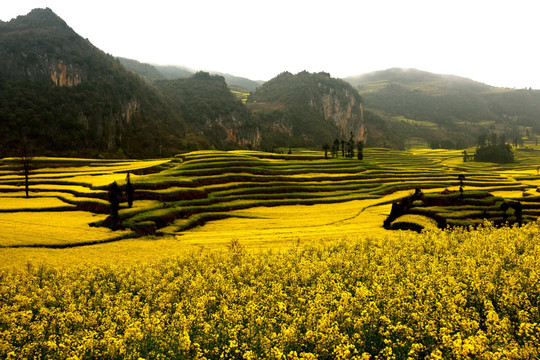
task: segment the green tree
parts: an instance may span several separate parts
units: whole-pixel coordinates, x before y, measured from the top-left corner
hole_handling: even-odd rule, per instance
[[[458,174],[459,186],[460,184],[459,190],[460,194],[459,199],[462,200],[463,198],[463,194],[464,188],[463,190],[464,184],[465,176],[464,174],[460,174],[459,176]]]
[[[359,141],[357,144],[357,156],[358,160],[363,160],[363,149],[364,145],[363,141]]]
[[[328,157],[328,151],[330,148],[330,146],[326,143],[325,143],[322,148],[323,148],[323,149],[325,152],[325,159],[329,158]]]
[[[353,133],[351,130],[350,137],[350,138],[347,144],[347,147],[348,157],[352,159],[354,156],[354,147],[355,143]]]
[[[334,141],[332,148],[332,156],[335,157],[339,157],[339,151],[340,143],[338,139],[336,138]]]
[[[476,152],[474,159],[475,161],[484,162],[509,163],[514,161],[514,156],[510,145],[506,144],[499,144],[497,145],[491,145],[487,146],[477,147]]]
[[[486,145],[487,141],[487,135],[485,134],[483,134],[478,136],[477,145],[481,147]]]

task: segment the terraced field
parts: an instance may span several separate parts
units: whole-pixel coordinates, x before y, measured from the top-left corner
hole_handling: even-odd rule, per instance
[[[107,188],[112,181],[125,181],[126,172],[142,174],[159,171],[171,160],[139,161],[125,161],[49,158],[33,158],[32,169],[29,181],[30,196],[25,198],[24,185],[24,177],[20,170],[19,159],[2,159],[0,167],[0,225],[3,229],[0,233],[0,247],[26,247],[30,246],[49,247],[63,247],[118,240],[136,235],[130,230],[112,231],[106,228],[89,227],[90,223],[104,220],[110,211]],[[143,201],[136,206],[144,205]]]
[[[495,168],[477,163],[462,163],[460,151],[422,150],[404,152],[382,149],[365,149],[365,160],[326,159],[319,153],[310,152],[282,155],[249,151],[201,151],[184,154],[172,159],[149,161],[125,161],[39,158],[33,159],[33,168],[30,178],[30,198],[24,198],[24,180],[18,165],[18,159],[3,159],[0,168],[0,222],[4,230],[0,236],[0,245],[4,247],[63,247],[92,244],[150,235],[192,238],[199,235],[199,242],[205,242],[200,226],[212,221],[215,237],[232,223],[253,231],[275,233],[276,229],[294,229],[287,238],[293,238],[310,228],[322,238],[326,233],[339,236],[341,226],[350,234],[370,217],[369,210],[377,207],[387,212],[392,201],[408,195],[418,187],[426,193],[458,188],[458,174],[466,174],[465,187],[468,191],[481,189],[502,196],[519,199],[525,203],[524,213],[528,218],[537,217],[540,200],[538,196],[521,197],[534,194],[540,180],[536,168],[537,154],[532,152],[518,155],[519,163]],[[114,180],[123,188],[127,172],[132,173],[131,180],[135,187],[134,207],[128,208],[123,196],[118,221],[123,230],[113,231],[100,225],[109,215],[108,187]],[[370,223],[371,231],[380,230],[380,210],[376,223]],[[317,217],[321,220],[314,224],[312,219]],[[241,228],[235,230],[241,236]]]

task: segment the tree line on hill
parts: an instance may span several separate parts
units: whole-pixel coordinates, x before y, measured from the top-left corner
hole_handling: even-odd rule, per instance
[[[321,147],[325,152],[325,158],[328,159],[328,151],[331,150],[331,154],[333,158],[339,158],[339,153],[344,158],[351,158],[351,159],[355,157],[355,148],[358,161],[363,159],[363,155],[364,141],[358,141],[358,142],[354,140],[354,135],[351,131],[350,138],[346,143],[345,140],[340,140],[336,138],[331,146],[326,143]]]

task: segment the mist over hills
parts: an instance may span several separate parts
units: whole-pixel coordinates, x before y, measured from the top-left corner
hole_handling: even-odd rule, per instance
[[[391,127],[400,127],[409,138],[416,137],[434,145],[459,148],[474,145],[478,136],[492,132],[506,135],[507,139],[540,133],[540,91],[536,90],[498,88],[457,76],[435,74],[414,69],[404,69],[395,68],[347,78],[365,99],[367,107],[380,114]]]
[[[152,83],[156,81],[165,79],[172,80],[187,78],[193,75],[198,71],[179,65],[162,65],[142,63],[136,60],[124,58],[118,58],[121,63],[129,70],[138,74],[144,79],[149,82]],[[211,71],[204,71],[212,74],[222,76],[230,87],[239,88],[249,92],[254,90],[265,82],[261,81],[255,81],[247,78],[219,72]]]
[[[355,140],[362,140],[369,146],[404,148],[413,140],[437,147],[459,148],[475,145],[478,136],[491,132],[507,135],[507,139],[534,135],[540,131],[540,91],[501,89],[456,76],[435,74],[415,69],[391,69],[339,79],[333,78],[329,74],[302,72],[295,74],[283,72],[266,83],[228,74],[200,72],[180,66],[168,66],[145,64],[136,60],[114,57],[96,48],[87,40],[82,38],[50,9],[37,9],[8,22],[0,22],[0,129],[6,135],[0,140],[0,157],[15,154],[23,140],[31,144],[36,152],[48,155],[127,157],[146,157],[172,155],[179,152],[212,147],[224,149],[241,148],[271,150],[277,147],[307,147],[318,149],[337,138],[347,140],[352,132]],[[230,88],[251,93],[245,105],[231,93]]]

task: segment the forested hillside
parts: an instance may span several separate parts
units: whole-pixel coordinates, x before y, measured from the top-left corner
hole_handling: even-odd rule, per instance
[[[188,69],[176,66],[155,66],[128,59],[118,59],[103,52],[81,37],[49,9],[35,9],[27,15],[0,24],[0,130],[4,135],[0,140],[0,157],[18,155],[23,147],[42,155],[125,157],[146,157],[165,156],[202,148],[271,150],[281,147],[304,147],[319,149],[337,140],[363,141],[365,146],[403,148],[412,142],[427,144],[435,148],[462,148],[478,144],[478,139],[493,134],[519,145],[526,139],[533,140],[540,131],[540,91],[501,89],[454,76],[441,75],[415,70],[392,69],[341,80],[324,73],[282,73],[265,83],[230,75],[213,75],[201,72],[194,74]]]
[[[188,78],[182,78],[174,80],[167,80],[157,81],[155,85],[164,95],[172,105],[175,111],[181,114],[189,125],[192,133],[188,146],[192,148],[208,148],[212,146],[222,149],[233,149],[239,147],[253,148],[258,147],[260,140],[259,128],[250,122],[250,114],[244,104],[233,95],[222,76],[214,75],[204,72],[199,72]]]
[[[1,156],[18,156],[21,147],[29,148],[31,152],[43,155],[125,157],[143,157],[166,156],[188,150],[214,147],[224,149],[236,148],[271,149],[282,146],[306,146],[320,149],[324,143],[329,143],[336,139],[349,139],[351,132],[358,141],[367,138],[360,108],[361,98],[349,84],[323,73],[315,74],[304,72],[295,75],[284,73],[253,92],[251,102],[246,106],[230,90],[225,77],[203,73],[166,81],[172,74],[163,74],[153,66],[126,59],[118,59],[104,53],[82,38],[49,9],[37,9],[26,15],[0,25],[0,91],[0,128],[5,136],[0,140]],[[260,82],[228,76],[232,80],[253,88]]]
[[[303,146],[320,147],[323,143],[332,142],[335,138],[348,139],[352,131],[356,139],[364,140],[364,128],[362,123],[360,106],[362,99],[350,85],[339,79],[331,78],[329,74],[323,73],[312,74],[305,71],[294,75],[286,71],[264,84],[251,95],[248,101],[248,106],[257,121],[266,126],[266,132],[275,135],[272,139],[267,139],[267,146]]]
[[[154,83],[156,81],[165,79],[172,80],[190,78],[196,71],[191,70],[186,67],[177,65],[153,65],[139,62],[135,60],[123,58],[118,58],[123,65],[129,70],[138,74],[150,83]],[[230,88],[238,88],[244,91],[253,91],[263,83],[263,81],[256,81],[242,77],[236,76],[229,74],[215,72],[211,72],[212,75],[218,75],[223,77]]]
[[[77,34],[49,9],[39,9],[0,25],[0,130],[3,135],[0,139],[0,156],[15,155],[23,140],[37,153],[51,155],[144,157],[176,153],[184,147],[185,125],[183,120],[156,91],[149,87],[136,75],[127,71],[115,58],[102,52]]]

